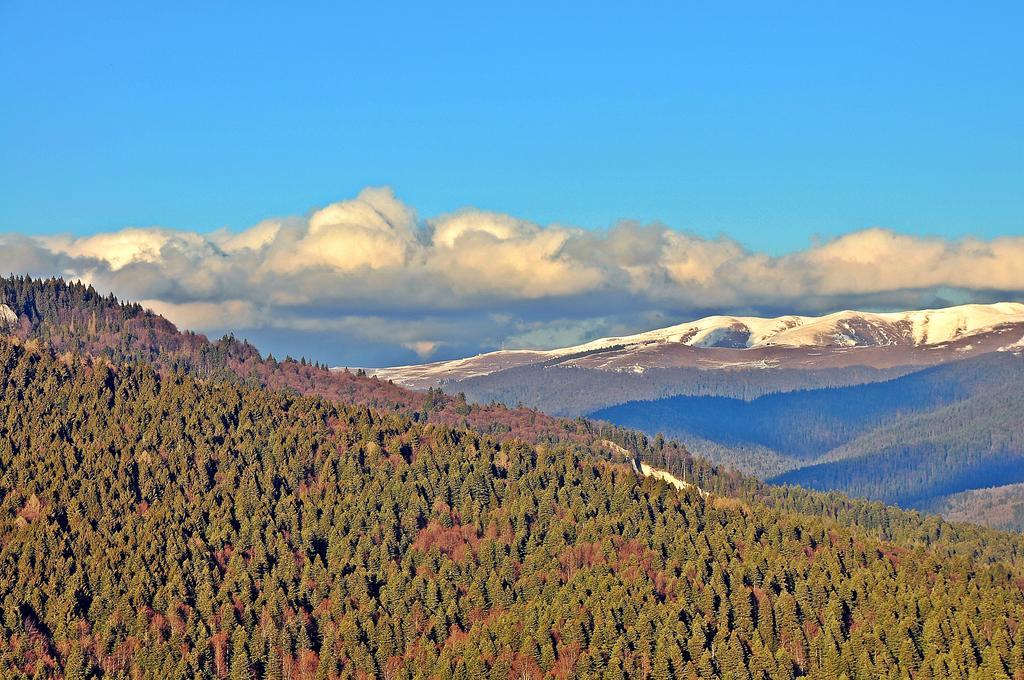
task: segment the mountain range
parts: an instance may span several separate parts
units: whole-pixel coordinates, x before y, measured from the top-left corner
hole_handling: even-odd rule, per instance
[[[582,345],[546,351],[500,351],[454,361],[378,370],[375,374],[409,386],[441,385],[449,393],[464,392],[470,400],[522,404],[560,415],[585,415],[676,439],[705,457],[775,483],[829,490],[940,512],[955,510],[958,518],[1024,529],[1024,416],[1024,359],[1024,304],[1010,302],[883,314],[846,311],[819,317],[786,316],[775,318],[716,316],[636,335],[600,339]],[[999,498],[998,513],[984,499]]]
[[[937,497],[974,489],[1024,482],[1024,420],[1019,385],[1024,383],[1024,359],[1011,353],[998,353],[926,369],[893,380],[845,387],[775,393],[747,401],[722,397],[680,396],[650,401],[629,402],[593,412],[594,417],[679,439],[695,450],[773,481],[873,498],[908,507],[931,507]]]
[[[694,368],[713,370],[821,369],[860,366],[882,369],[907,366],[928,366],[1024,345],[1024,303],[1005,302],[987,305],[972,304],[941,309],[888,313],[845,311],[818,317],[786,316],[773,318],[717,316],[628,336],[603,338],[575,346],[549,350],[500,350],[463,359],[372,370],[373,374],[413,388],[442,385],[527,366],[566,367],[640,373],[653,369]]]

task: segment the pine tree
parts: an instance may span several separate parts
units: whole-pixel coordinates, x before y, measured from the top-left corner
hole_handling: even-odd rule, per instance
[[[231,680],[251,680],[252,675],[250,659],[247,648],[247,636],[245,631],[240,625],[235,627],[231,640],[232,645],[231,649],[230,674]]]
[[[76,641],[72,645],[65,662],[64,675],[64,680],[85,680],[87,676],[87,667],[85,657],[81,645]],[[37,662],[37,669],[43,665],[39,662]]]

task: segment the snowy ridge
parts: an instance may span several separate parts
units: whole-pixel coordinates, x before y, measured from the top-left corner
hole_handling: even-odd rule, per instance
[[[774,318],[713,316],[666,328],[628,336],[604,338],[580,345],[546,352],[551,357],[621,346],[628,347],[652,343],[676,342],[695,347],[725,347],[737,349],[777,346],[794,347],[837,347],[904,345],[915,346],[941,344],[987,330],[1002,324],[1024,322],[1024,303],[998,303],[990,305],[966,305],[942,309],[887,313],[843,311],[821,317],[787,316]]]
[[[643,373],[647,368],[660,365],[654,355],[683,349],[704,350],[697,364],[705,368],[736,369],[777,367],[785,353],[801,353],[807,362],[823,361],[855,349],[870,348],[894,357],[909,351],[933,354],[937,360],[947,354],[963,357],[975,352],[992,351],[985,337],[1011,332],[1017,324],[1024,328],[1024,303],[1006,302],[985,305],[972,304],[939,309],[886,313],[843,311],[817,317],[791,315],[771,318],[719,315],[632,335],[602,338],[578,345],[548,350],[502,350],[455,360],[368,370],[371,374],[409,386],[418,387],[483,376],[513,368],[554,362],[580,364],[599,369]],[[1008,351],[1021,351],[1021,343],[1010,346],[999,344]],[[751,350],[748,354],[727,350]]]

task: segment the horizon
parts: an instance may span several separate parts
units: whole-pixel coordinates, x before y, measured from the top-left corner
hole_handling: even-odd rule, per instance
[[[985,303],[970,302],[930,308],[891,310],[855,309],[838,309],[811,316],[785,313],[770,317],[760,316],[746,316],[727,314],[714,314],[686,319],[657,328],[642,329],[635,332],[589,338],[573,346],[525,347],[502,347],[481,352],[474,355],[466,355],[444,359],[433,359],[407,364],[394,364],[383,366],[373,366],[344,363],[334,365],[326,364],[333,370],[365,369],[374,370],[415,367],[421,365],[446,363],[485,354],[543,352],[576,348],[605,340],[621,340],[719,318],[741,321],[774,321],[794,317],[803,320],[819,320],[832,316],[847,314],[858,314],[888,316],[897,316],[907,314],[939,313],[966,308],[991,308],[1005,306],[1020,306],[1024,313],[1024,298],[1017,300],[1006,299]],[[117,296],[116,292],[97,289],[97,293],[104,296],[113,294],[121,304],[140,304],[149,312],[162,316],[158,311],[134,300]],[[230,336],[252,342],[245,335],[227,327],[222,334],[213,334],[211,338]],[[179,331],[211,336],[196,329],[176,325]],[[273,356],[276,352],[268,351],[254,343],[255,348],[264,356]],[[93,285],[80,279],[67,279],[66,283]],[[307,356],[301,353],[297,355],[312,361],[320,361],[320,356]],[[9,273],[8,276],[25,276],[15,273]],[[281,356],[291,356],[285,351]],[[4,309],[6,305],[0,304],[0,309]],[[739,352],[745,348],[736,348]]]
[[[686,326],[716,318],[733,319],[739,321],[757,320],[764,321],[771,321],[794,317],[804,320],[815,320],[845,314],[866,314],[886,316],[898,316],[902,314],[938,313],[970,307],[992,308],[1009,305],[1019,306],[1024,314],[1024,300],[1002,300],[990,303],[971,303],[924,309],[909,309],[898,311],[879,311],[864,309],[840,309],[817,316],[807,316],[792,314],[784,314],[774,317],[746,317],[726,314],[720,315],[713,315],[685,320],[660,328],[654,328],[630,334],[598,337],[589,339],[580,344],[569,347],[546,347],[528,348],[506,347],[482,353],[489,354],[504,352],[541,352],[562,349],[573,349],[604,340],[622,340],[680,326]],[[392,368],[403,368],[426,364],[443,363],[471,357],[459,357],[448,360],[430,360],[416,364],[372,367],[368,366],[333,366],[332,369],[353,368],[379,369]],[[738,352],[748,348],[737,348]]]

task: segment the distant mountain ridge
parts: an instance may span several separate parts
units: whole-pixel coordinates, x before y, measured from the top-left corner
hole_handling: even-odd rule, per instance
[[[485,376],[516,368],[535,365],[573,367],[620,372],[641,372],[652,369],[687,368],[731,370],[761,370],[773,368],[830,368],[866,366],[882,369],[906,365],[930,365],[995,351],[1017,348],[1024,339],[1024,303],[1004,302],[992,304],[971,304],[939,309],[886,313],[843,311],[818,317],[789,315],[772,318],[729,316],[714,316],[633,335],[603,338],[578,345],[550,350],[503,350],[461,359],[408,366],[368,369],[370,373],[409,387],[422,388]]]
[[[839,388],[795,391],[768,395],[748,401],[718,397],[681,396],[649,401],[631,401],[594,412],[590,416],[679,439],[700,453],[777,482],[845,493],[918,508],[931,507],[934,498],[973,489],[1024,481],[1024,406],[1019,387],[1024,380],[1024,359],[1012,353],[996,353],[919,371],[892,380]],[[708,441],[722,448],[713,451]]]

